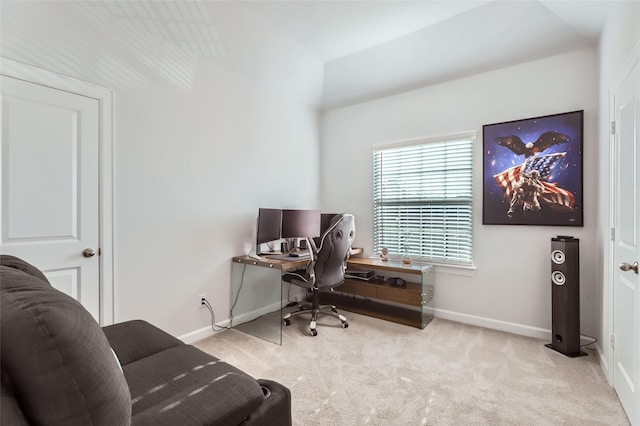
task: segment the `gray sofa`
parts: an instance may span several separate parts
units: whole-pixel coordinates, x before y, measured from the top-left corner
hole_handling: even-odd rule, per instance
[[[145,321],[129,321],[101,328],[93,318],[77,301],[53,288],[37,268],[13,256],[0,255],[1,324],[0,337],[1,387],[0,424],[5,425],[142,425],[291,425],[291,393],[285,386],[269,380],[256,380],[238,369],[175,338]]]

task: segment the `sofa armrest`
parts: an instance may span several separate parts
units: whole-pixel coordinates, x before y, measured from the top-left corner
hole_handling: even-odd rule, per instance
[[[143,320],[134,320],[103,327],[103,331],[112,348],[115,352],[120,362],[123,366],[154,354],[176,346],[184,345],[183,342],[160,329]]]
[[[282,426],[292,426],[291,405],[291,393],[288,388],[277,382],[264,379],[258,379],[258,383],[261,387],[265,396],[263,404],[251,413],[249,417],[240,426],[271,426],[275,425]]]
[[[127,425],[131,417],[131,400],[128,385],[111,352],[109,343],[99,325],[88,311],[75,299],[55,289],[36,275],[5,265],[0,265],[0,354],[4,384],[17,400],[17,404],[29,424]],[[19,424],[19,415],[12,403],[2,400],[1,415],[13,417],[3,418],[2,424]]]
[[[242,373],[229,372],[213,380],[204,381],[185,388],[158,404],[134,415],[132,419],[132,426],[173,426],[177,425],[186,426],[218,426],[239,425],[252,413],[256,411],[263,403],[264,397],[261,389],[253,378]],[[278,423],[270,423],[271,426]]]

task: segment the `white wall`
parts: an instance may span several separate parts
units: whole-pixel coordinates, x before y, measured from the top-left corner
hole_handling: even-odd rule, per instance
[[[640,41],[640,2],[624,2],[619,4],[617,8],[609,19],[601,36],[599,49],[600,55],[599,101],[600,116],[598,137],[600,141],[598,153],[599,162],[598,179],[598,215],[596,239],[597,260],[597,276],[602,285],[599,296],[602,302],[597,311],[601,319],[601,343],[599,347],[602,358],[601,364],[607,376],[611,380],[609,369],[610,363],[610,356],[609,335],[613,333],[612,315],[610,311],[612,298],[612,267],[609,256],[611,247],[610,234],[611,221],[610,216],[611,181],[610,174],[610,121],[614,118],[609,115],[610,107],[610,91],[614,88],[626,61],[632,50]]]
[[[144,318],[178,336],[208,326],[208,312],[193,307],[198,294],[207,293],[221,322],[228,317],[230,257],[242,252],[250,241],[255,213],[259,206],[314,207],[320,194],[315,188],[322,183],[322,208],[328,211],[349,210],[356,214],[359,231],[356,243],[371,252],[371,144],[471,130],[478,131],[476,158],[480,158],[482,124],[578,109],[585,109],[585,188],[598,188],[598,192],[585,193],[585,228],[487,227],[481,225],[481,161],[476,161],[475,245],[477,270],[460,274],[440,268],[437,277],[436,308],[449,317],[533,334],[550,329],[549,237],[562,233],[581,237],[582,331],[600,337],[608,335],[608,266],[604,264],[608,246],[608,88],[638,35],[639,3],[624,3],[608,24],[600,44],[600,79],[595,51],[580,51],[462,79],[330,112],[324,115],[321,170],[312,165],[319,151],[315,106],[321,91],[322,65],[240,6],[226,2],[207,2],[209,15],[202,18],[217,31],[217,54],[204,58],[195,56],[171,41],[150,34],[126,16],[113,17],[93,2],[0,2],[0,55],[114,89],[115,99],[115,320]],[[287,180],[293,164],[305,164],[305,181]],[[513,257],[517,247],[522,255]]]
[[[372,242],[371,153],[374,144],[472,131],[476,131],[474,187],[474,254],[476,270],[462,271],[451,268],[437,268],[435,284],[435,305],[438,316],[547,338],[551,325],[550,238],[560,234],[580,237],[581,272],[581,332],[594,336],[599,332],[598,316],[600,283],[595,273],[595,266],[598,262],[595,241],[597,198],[593,190],[597,185],[596,168],[598,149],[598,68],[596,50],[589,49],[577,51],[477,75],[327,112],[323,118],[322,185],[321,196],[323,209],[349,211],[355,214],[357,223],[356,245],[364,247],[366,254],[371,256]],[[584,109],[584,227],[482,226],[482,125]]]
[[[242,253],[250,242],[258,207],[317,207],[319,182],[317,104],[321,94],[322,64],[236,3],[211,1],[196,19],[217,33],[208,57],[197,56],[174,41],[150,34],[134,11],[113,15],[96,2],[1,2],[1,56],[101,85],[114,91],[115,107],[114,175],[115,179],[115,321],[143,318],[177,336],[207,327],[210,322],[208,311],[197,308],[197,295],[206,292],[220,322],[228,318],[231,257]],[[301,169],[303,164],[305,180],[289,181],[290,173]]]

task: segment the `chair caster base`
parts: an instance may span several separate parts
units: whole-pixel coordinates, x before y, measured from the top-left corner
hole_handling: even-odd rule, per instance
[[[323,305],[323,306],[311,308],[312,309],[306,308],[300,309],[296,311],[287,313],[282,318],[282,322],[286,327],[291,325],[290,317],[304,313],[311,313],[312,317],[309,326],[309,334],[316,337],[318,333],[316,329],[316,319],[319,314],[328,314],[340,320],[342,328],[348,328],[349,325],[346,317],[338,313],[337,312],[337,308],[333,305]]]

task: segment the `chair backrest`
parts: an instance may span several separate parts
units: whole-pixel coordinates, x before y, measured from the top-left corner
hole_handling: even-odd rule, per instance
[[[341,285],[344,281],[344,275],[346,268],[346,261],[349,256],[355,235],[355,219],[353,215],[349,214],[338,214],[333,218],[329,227],[320,238],[315,250],[315,263],[314,267],[316,288],[331,288]]]

